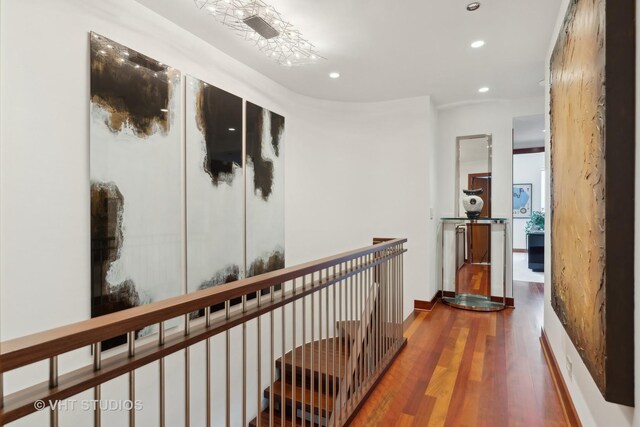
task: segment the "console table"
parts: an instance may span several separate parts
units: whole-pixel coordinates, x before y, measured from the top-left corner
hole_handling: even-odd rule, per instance
[[[507,238],[508,222],[508,218],[487,218],[471,219],[464,217],[442,217],[441,222],[440,244],[442,256],[440,257],[441,265],[441,281],[440,288],[443,302],[454,307],[476,311],[497,311],[505,308],[507,299],[506,292]],[[453,257],[457,257],[461,254],[457,235],[460,226],[465,226],[468,224],[484,224],[490,226],[491,232],[495,229],[499,229],[502,233],[503,252],[502,255],[502,295],[498,298],[487,295],[476,294],[461,292],[457,277],[457,270],[460,266],[458,260],[450,263],[456,271],[454,272],[455,282],[455,291],[445,290],[445,257],[449,256],[445,251],[445,234],[449,228],[453,235],[455,249]],[[493,260],[489,263],[491,271],[493,269]],[[447,225],[453,226],[448,228]]]

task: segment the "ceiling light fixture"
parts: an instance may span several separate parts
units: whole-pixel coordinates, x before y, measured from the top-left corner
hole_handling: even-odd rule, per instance
[[[479,40],[472,42],[470,46],[473,48],[479,48],[485,45],[485,42],[482,40]]]
[[[471,2],[473,3],[469,3],[466,7],[468,11],[475,11],[480,8],[480,3],[478,2]]]
[[[489,87],[482,87],[478,89],[478,92],[483,93],[485,93],[489,91]]]
[[[212,16],[219,22],[230,28],[246,40],[252,43],[267,56],[275,60],[280,64],[286,66],[304,65],[315,62],[319,57],[314,45],[304,38],[301,33],[288,22],[284,20],[278,11],[261,0],[194,0],[195,5],[205,13]]]
[[[330,74],[329,72],[329,77],[333,79],[336,79],[340,77],[340,73],[336,72],[331,72]]]

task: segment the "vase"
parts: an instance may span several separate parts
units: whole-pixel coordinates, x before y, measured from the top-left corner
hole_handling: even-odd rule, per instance
[[[468,190],[463,190],[464,195],[462,198],[463,204],[466,214],[469,219],[475,219],[479,218],[484,204],[484,202],[479,195],[483,193],[483,189],[472,189]]]

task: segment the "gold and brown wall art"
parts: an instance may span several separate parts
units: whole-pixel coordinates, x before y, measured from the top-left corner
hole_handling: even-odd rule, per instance
[[[635,89],[635,3],[631,0],[571,0],[551,58],[551,304],[594,380],[606,400],[632,406],[634,402],[634,260],[633,231],[634,227]]]

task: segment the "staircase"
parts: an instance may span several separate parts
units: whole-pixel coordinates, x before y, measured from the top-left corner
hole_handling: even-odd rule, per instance
[[[279,378],[269,387],[264,390],[264,396],[268,401],[268,405],[260,415],[260,426],[281,426],[285,417],[284,426],[292,426],[295,417],[295,425],[302,425],[303,416],[306,425],[310,425],[313,418],[313,425],[323,426],[327,424],[334,410],[334,398],[338,401],[341,379],[339,374],[340,370],[345,371],[348,360],[350,344],[344,345],[352,340],[348,338],[330,338],[320,340],[297,347],[294,351],[286,353],[284,357],[276,360],[276,368],[280,373]],[[249,425],[253,427],[257,426],[257,419],[253,419]],[[273,409],[273,419],[270,425],[270,419],[271,405]],[[313,356],[313,368],[311,365]]]
[[[336,324],[336,329],[340,338],[330,338],[308,343],[295,349],[295,358],[293,351],[286,353],[284,357],[276,360],[275,365],[279,375],[272,385],[264,390],[263,396],[268,402],[260,416],[260,426],[291,426],[304,424],[311,426],[328,426],[334,411],[334,404],[348,400],[351,391],[364,385],[356,379],[357,366],[365,370],[365,347],[374,345],[368,338],[375,336],[375,327],[370,326],[367,331],[360,331],[361,321],[343,321]],[[391,342],[392,338],[380,335],[380,345]],[[256,417],[249,423],[249,427],[258,427],[258,421]],[[349,352],[353,352],[355,361],[351,361]],[[350,377],[346,372],[351,374],[350,381],[343,379]],[[341,385],[347,387],[347,391],[341,389]],[[310,367],[313,353],[313,367]]]
[[[344,423],[357,408],[358,404],[365,396],[391,362],[389,356],[398,353],[391,350],[400,346],[402,335],[399,321],[393,322],[399,310],[391,312],[390,293],[381,289],[387,283],[379,271],[375,270],[374,281],[363,288],[361,296],[362,303],[356,307],[360,320],[336,321],[333,336],[299,346],[275,361],[277,375],[272,384],[264,390],[263,395],[267,402],[262,412],[248,424],[252,427],[309,425],[322,427]],[[389,270],[384,270],[383,274],[389,274]]]

